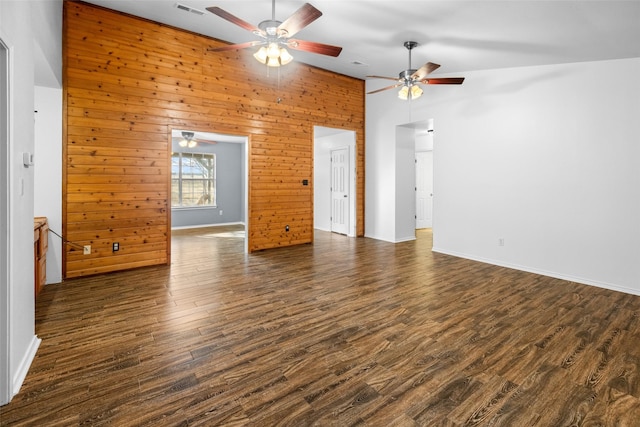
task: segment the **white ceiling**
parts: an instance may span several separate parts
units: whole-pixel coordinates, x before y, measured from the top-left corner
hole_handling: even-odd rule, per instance
[[[402,44],[412,39],[420,44],[412,52],[412,68],[418,68],[427,61],[442,64],[434,74],[459,74],[464,77],[464,71],[575,62],[640,57],[640,1],[529,1],[519,0],[498,1],[310,0],[324,15],[296,34],[296,38],[344,47],[338,58],[291,50],[295,60],[364,80],[368,74],[395,77],[408,66],[408,53]],[[206,7],[217,6],[254,25],[271,18],[272,0],[89,0],[88,2],[234,43],[256,40],[255,35],[206,11]],[[282,22],[304,4],[304,0],[276,0],[275,15]],[[177,2],[205,12],[202,16],[175,8]]]

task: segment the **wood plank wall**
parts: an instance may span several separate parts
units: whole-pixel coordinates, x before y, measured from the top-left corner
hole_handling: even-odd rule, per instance
[[[63,228],[66,239],[80,246],[91,245],[93,253],[84,256],[79,246],[67,245],[64,254],[63,277],[70,278],[170,262],[170,135],[173,128],[249,136],[249,207],[248,242],[251,251],[313,242],[313,125],[356,131],[357,160],[357,235],[364,235],[364,81],[293,62],[284,67],[268,70],[255,61],[248,50],[219,53],[208,52],[206,48],[224,44],[203,36],[76,1],[64,1]],[[112,252],[112,242],[120,243],[120,251]],[[217,17],[205,17],[215,26]],[[302,179],[310,180],[308,186],[302,186]]]

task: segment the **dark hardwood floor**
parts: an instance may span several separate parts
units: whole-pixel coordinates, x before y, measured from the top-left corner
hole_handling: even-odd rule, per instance
[[[418,231],[418,240],[396,244],[317,231],[314,244],[243,254],[242,232],[232,227],[173,233],[173,264],[68,281],[62,284],[46,286],[37,301],[37,334],[43,341],[21,391],[9,405],[0,408],[2,426],[128,425],[179,426],[251,425],[332,426],[640,426],[640,297],[432,253],[430,231]]]

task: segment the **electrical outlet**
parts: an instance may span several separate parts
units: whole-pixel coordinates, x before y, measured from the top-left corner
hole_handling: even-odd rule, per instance
[[[112,251],[114,252],[119,251],[119,244],[118,242],[114,242],[112,246]]]
[[[223,210],[221,210],[223,209],[219,210],[219,215],[223,215]]]
[[[498,246],[504,246],[504,238],[499,238],[498,241]]]
[[[91,254],[91,245],[84,245],[83,249],[83,253],[84,255],[88,255]]]

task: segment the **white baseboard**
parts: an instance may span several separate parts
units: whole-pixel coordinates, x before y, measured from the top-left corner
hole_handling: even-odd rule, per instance
[[[414,236],[409,236],[402,238],[401,238],[394,240],[384,238],[377,236],[373,236],[365,233],[364,237],[391,243],[400,243],[408,241],[412,241],[416,240],[415,234]]]
[[[382,241],[392,243],[396,243],[395,241],[377,236],[370,235],[365,233],[364,237]]]
[[[16,372],[13,379],[12,389],[12,393],[11,397],[15,396],[19,391],[24,381],[38,349],[41,343],[41,339],[34,335],[28,349],[20,363]]]
[[[471,256],[467,254],[444,250],[439,248],[433,247],[432,252],[440,253],[489,264],[541,275],[582,284],[625,293],[640,296],[640,290],[629,288],[608,283],[598,282],[583,278],[529,267],[516,264],[507,263],[481,257]]]

